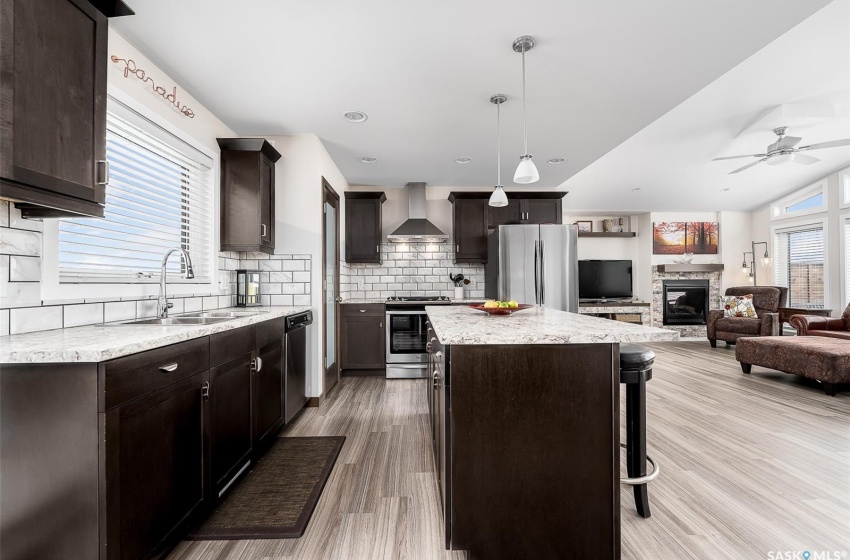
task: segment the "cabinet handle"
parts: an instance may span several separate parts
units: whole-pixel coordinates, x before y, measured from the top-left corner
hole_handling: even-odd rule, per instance
[[[262,359],[258,357],[251,361],[251,368],[254,372],[258,372],[261,371],[262,367]]]
[[[456,252],[460,252],[460,248],[458,243],[456,246]]]
[[[202,391],[201,395],[204,400],[209,400],[209,394],[210,386],[209,382],[205,382],[202,386]]]
[[[265,224],[261,224],[261,237],[265,237],[266,235],[266,226]]]
[[[433,378],[433,385],[435,389],[438,389],[440,384],[440,380],[439,371],[435,369],[434,371]]]
[[[359,312],[364,313],[367,311],[364,309],[360,309]]]
[[[165,372],[174,372],[178,367],[178,363],[172,363],[160,367],[159,370]]]
[[[104,185],[108,184],[109,180],[109,164],[108,160],[97,160],[98,170],[102,170],[102,173],[99,173],[99,177],[102,177],[102,179],[96,181],[98,185]]]
[[[380,253],[380,246],[378,245],[376,245],[376,253]]]
[[[383,322],[381,322],[383,321],[379,322],[379,328],[383,328]]]

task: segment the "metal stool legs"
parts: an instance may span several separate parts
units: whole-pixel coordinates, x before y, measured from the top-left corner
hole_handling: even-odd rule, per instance
[[[629,478],[645,477],[647,460],[646,447],[646,390],[645,377],[641,375],[638,383],[627,383],[626,388],[626,412],[627,424],[626,429],[627,447],[627,470]],[[647,518],[651,516],[646,482],[633,485],[636,510],[640,516]],[[657,472],[657,468],[653,470]]]

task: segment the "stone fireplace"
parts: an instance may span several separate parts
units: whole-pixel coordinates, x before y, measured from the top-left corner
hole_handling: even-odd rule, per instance
[[[665,327],[675,325],[706,325],[709,302],[709,281],[704,279],[670,280],[664,279],[662,283],[662,323]]]
[[[679,331],[681,337],[706,337],[705,321],[709,309],[717,309],[720,305],[720,284],[723,265],[713,264],[705,264],[671,265],[656,265],[652,267],[652,283],[651,326]]]

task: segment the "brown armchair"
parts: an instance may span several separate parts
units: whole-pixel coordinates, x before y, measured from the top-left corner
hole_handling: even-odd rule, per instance
[[[722,309],[709,310],[707,321],[707,336],[712,347],[716,347],[716,340],[722,340],[729,344],[734,344],[739,337],[766,336],[779,336],[780,329],[778,309],[785,306],[787,298],[787,288],[767,286],[751,286],[749,287],[733,287],[727,289],[725,295],[730,296],[743,296],[749,294],[753,294],[753,303],[757,314],[757,318],[735,317],[725,317]]]
[[[845,339],[850,340],[850,304],[844,311],[841,318],[832,318],[819,316],[803,315],[794,315],[789,319],[789,323],[797,330],[799,336],[820,336],[824,337]]]

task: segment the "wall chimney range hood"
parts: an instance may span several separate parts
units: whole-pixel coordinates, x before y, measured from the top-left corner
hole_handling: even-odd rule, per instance
[[[426,218],[426,197],[425,188],[426,182],[409,182],[407,186],[409,201],[409,215],[407,220],[387,237],[390,242],[438,242],[445,241],[450,237]]]

